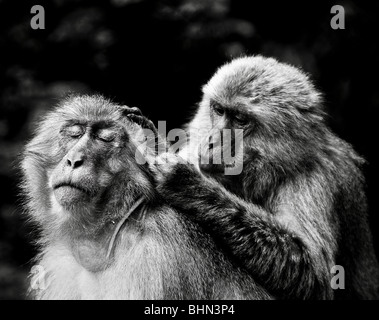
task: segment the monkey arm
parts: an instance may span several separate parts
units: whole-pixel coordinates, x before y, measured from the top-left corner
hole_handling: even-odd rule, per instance
[[[168,203],[193,219],[209,233],[221,247],[271,293],[281,298],[298,299],[328,299],[333,297],[329,279],[329,271],[333,261],[332,254],[322,247],[322,242],[316,240],[323,237],[312,226],[302,225],[311,236],[295,232],[286,228],[270,213],[258,206],[246,202],[230,193],[219,184],[212,180],[204,177],[191,166],[184,164],[178,164],[173,169],[164,179],[158,189]],[[292,218],[297,214],[291,214]]]

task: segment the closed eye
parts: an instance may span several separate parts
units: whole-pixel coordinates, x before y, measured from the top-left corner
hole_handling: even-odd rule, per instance
[[[99,130],[96,134],[96,138],[97,138],[102,141],[106,142],[110,142],[114,140],[117,134],[115,131],[107,129],[101,129],[103,130]]]
[[[80,125],[70,125],[72,126],[67,126],[61,129],[61,133],[72,138],[78,138],[82,136],[84,134],[85,130],[84,126]]]

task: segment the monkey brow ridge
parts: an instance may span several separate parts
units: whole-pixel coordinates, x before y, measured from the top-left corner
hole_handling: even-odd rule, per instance
[[[126,214],[119,222],[116,227],[109,244],[106,257],[107,261],[109,259],[114,248],[114,244],[118,234],[121,228],[126,221],[131,215],[132,213],[136,211],[141,204],[146,200],[144,196],[142,196],[136,201]],[[143,206],[141,210],[142,210],[143,214],[144,215],[146,211],[146,206]]]

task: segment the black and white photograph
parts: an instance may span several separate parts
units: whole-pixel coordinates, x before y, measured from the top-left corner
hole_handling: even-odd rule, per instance
[[[348,0],[298,2],[223,0],[18,0],[0,0],[0,192],[0,300],[147,300],[138,312],[142,315],[238,315],[238,300],[379,300],[379,205],[378,201],[379,159],[377,148],[379,95],[379,3]],[[160,300],[204,300],[181,308]]]

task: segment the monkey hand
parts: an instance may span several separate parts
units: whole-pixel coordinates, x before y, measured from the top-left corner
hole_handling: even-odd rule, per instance
[[[157,183],[156,188],[158,193],[171,204],[175,205],[178,200],[180,202],[184,199],[189,199],[197,193],[193,191],[202,183],[203,178],[201,174],[192,163],[188,162],[178,155],[171,153],[164,153],[158,157],[157,160],[151,168],[155,176],[155,179]]]
[[[155,177],[155,179],[158,185],[162,184],[178,164],[184,162],[183,158],[171,152],[166,152],[156,157],[154,162],[150,167],[150,168],[153,173]]]
[[[159,134],[155,126],[151,120],[144,116],[139,108],[135,107],[122,106],[122,111],[125,116],[132,122],[136,123],[145,129],[149,129],[153,131],[155,135]]]

